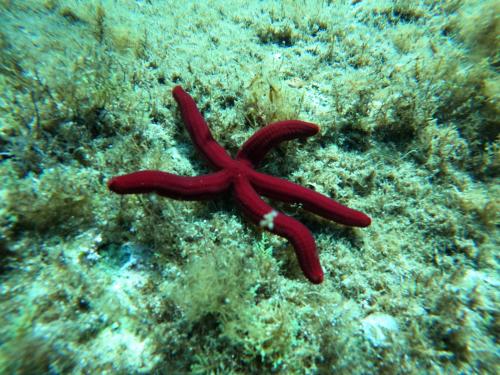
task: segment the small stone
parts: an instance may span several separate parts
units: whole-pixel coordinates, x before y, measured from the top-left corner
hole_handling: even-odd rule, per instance
[[[390,346],[390,337],[396,334],[399,330],[397,322],[393,317],[387,314],[381,313],[374,313],[369,315],[362,320],[362,328],[365,336],[371,343],[374,347],[386,347]]]

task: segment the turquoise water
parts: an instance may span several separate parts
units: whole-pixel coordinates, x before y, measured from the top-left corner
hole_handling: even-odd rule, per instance
[[[0,374],[152,373],[164,374],[346,374],[495,373],[499,353],[496,320],[498,313],[499,136],[498,5],[496,1],[233,1],[123,1],[26,0],[0,2]],[[233,157],[248,138],[272,122],[297,119],[319,125],[321,131],[305,140],[293,140],[276,147],[259,164],[258,171],[294,182],[368,215],[373,222],[366,228],[349,228],[313,214],[301,205],[265,200],[271,207],[305,225],[314,240],[325,279],[315,286],[304,276],[290,241],[269,232],[277,215],[248,219],[229,188],[213,199],[197,201],[171,199],[153,194],[118,196],[106,186],[112,177],[142,170],[158,170],[180,176],[198,176],[214,172],[191,140],[171,91],[179,84],[193,97],[215,140]]]

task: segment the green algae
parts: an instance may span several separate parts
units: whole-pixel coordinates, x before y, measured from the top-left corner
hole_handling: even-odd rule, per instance
[[[0,213],[0,373],[340,373],[494,373],[498,357],[498,303],[499,145],[498,6],[495,1],[341,1],[225,2],[22,0],[0,2]],[[178,202],[154,196],[118,197],[107,192],[105,183],[111,176],[140,169],[159,169],[183,175],[197,175],[208,171],[185,131],[170,92],[175,84],[182,84],[198,103],[216,139],[232,153],[257,129],[272,121],[295,117],[320,124],[321,133],[305,142],[290,142],[274,152],[262,169],[314,189],[372,216],[370,228],[352,229],[333,224],[295,207],[278,206],[306,224],[314,232],[326,281],[318,287],[305,281],[287,241],[250,225],[227,197],[208,202]]]

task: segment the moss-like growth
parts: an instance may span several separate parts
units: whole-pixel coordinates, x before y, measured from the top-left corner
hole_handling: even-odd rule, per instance
[[[499,144],[498,6],[496,1],[380,1],[253,1],[171,2],[153,1],[76,0],[0,1],[2,24],[0,40],[0,373],[276,373],[355,374],[378,373],[494,373],[497,361],[496,327],[499,224],[498,208]],[[208,174],[181,121],[170,89],[179,84],[194,96],[216,139],[233,153],[257,129],[273,121],[298,118],[321,125],[321,133],[304,142],[299,141],[270,155],[261,167],[274,175],[283,176],[369,214],[374,222],[365,229],[345,228],[307,213],[299,207],[277,206],[306,224],[313,232],[325,274],[324,284],[315,287],[305,281],[289,243],[248,223],[228,197],[206,202],[178,202],[155,196],[115,196],[105,188],[109,177],[142,169],[158,169],[181,175]]]
[[[300,111],[301,97],[297,97],[298,92],[289,87],[284,83],[274,83],[270,73],[266,74],[259,74],[254,77],[248,86],[245,96],[245,102],[246,120],[253,127],[262,127],[272,122],[297,118]]]
[[[41,233],[45,233],[49,230],[55,231],[59,228],[66,231],[76,226],[91,222],[92,216],[92,201],[91,196],[94,190],[92,181],[85,181],[86,176],[81,176],[77,170],[57,169],[51,170],[47,169],[37,178],[29,176],[10,188],[6,193],[7,207],[7,222],[3,224],[9,228],[9,236],[17,236],[25,230],[34,230]]]

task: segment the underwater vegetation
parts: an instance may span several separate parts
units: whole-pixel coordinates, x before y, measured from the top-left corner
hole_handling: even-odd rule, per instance
[[[257,373],[300,374],[495,373],[498,359],[500,110],[499,43],[500,7],[495,0],[378,0],[229,2],[221,1],[2,0],[0,12],[0,373],[32,374],[93,373]],[[261,161],[262,173],[284,178],[366,213],[374,220],[367,229],[344,227],[310,214],[298,206],[271,202],[272,206],[304,224],[312,232],[325,276],[323,283],[315,286],[305,279],[288,241],[246,221],[228,197],[202,202],[180,202],[151,195],[116,196],[105,186],[111,177],[138,170],[161,170],[184,176],[197,176],[210,172],[187,136],[170,90],[180,84],[194,98],[216,141],[233,156],[239,146],[269,123],[297,119],[320,125],[321,131],[308,142],[284,142]]]

